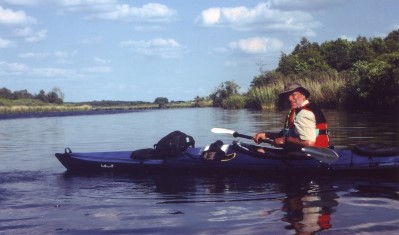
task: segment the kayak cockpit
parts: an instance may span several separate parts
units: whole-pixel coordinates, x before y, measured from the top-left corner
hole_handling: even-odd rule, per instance
[[[260,158],[280,159],[282,158],[285,160],[309,160],[310,156],[306,153],[299,151],[292,151],[286,150],[282,148],[268,147],[256,145],[244,143],[242,143],[238,141],[233,141],[232,145],[231,145],[234,150],[245,154],[253,157]]]

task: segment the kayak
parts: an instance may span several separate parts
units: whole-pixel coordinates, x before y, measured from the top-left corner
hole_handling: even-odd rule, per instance
[[[262,147],[265,153],[258,152],[259,146],[238,141],[234,141],[230,144],[223,144],[221,148],[223,154],[216,157],[215,152],[209,152],[209,146],[201,147],[192,147],[188,148],[178,156],[172,157],[153,156],[153,149],[142,149],[131,151],[87,152],[72,152],[71,148],[66,148],[63,153],[56,153],[55,156],[69,172],[78,172],[83,173],[108,171],[115,172],[176,172],[180,171],[191,172],[229,172],[275,174],[344,174],[359,175],[364,174],[368,175],[376,173],[392,177],[399,179],[399,152],[396,147],[393,151],[376,151],[374,147],[370,152],[366,148],[356,149],[334,149],[329,151],[333,151],[337,154],[337,158],[332,162],[320,160],[312,157],[310,153],[297,151],[288,152],[284,150],[271,147]]]

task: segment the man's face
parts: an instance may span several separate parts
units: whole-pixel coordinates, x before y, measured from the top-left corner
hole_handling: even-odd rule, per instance
[[[301,106],[302,104],[306,99],[306,97],[301,93],[297,91],[293,91],[288,97],[289,102],[291,107],[291,109],[296,108]]]

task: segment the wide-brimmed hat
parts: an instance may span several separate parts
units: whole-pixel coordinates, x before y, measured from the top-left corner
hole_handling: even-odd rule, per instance
[[[310,92],[305,88],[298,83],[296,82],[290,82],[292,83],[287,83],[284,87],[284,91],[279,94],[280,97],[288,95],[295,91],[299,91],[303,93],[307,99],[310,95]]]

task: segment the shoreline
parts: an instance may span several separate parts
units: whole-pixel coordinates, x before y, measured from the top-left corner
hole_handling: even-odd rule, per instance
[[[144,111],[153,110],[168,109],[187,108],[191,108],[195,107],[190,103],[189,105],[185,104],[175,104],[167,105],[160,107],[160,105],[148,105],[126,106],[112,106],[94,107],[89,105],[69,106],[62,105],[54,106],[24,106],[3,107],[3,109],[0,105],[0,120],[12,119],[27,118],[55,117],[71,116],[90,115],[112,114],[125,113]]]
[[[0,113],[0,120],[18,119],[23,118],[31,118],[54,117],[74,116],[91,115],[98,115],[115,114],[137,112],[150,111],[154,110],[173,109],[196,108],[202,108],[190,105],[172,105],[163,107],[155,106],[118,107],[109,107],[77,109],[58,109],[42,110],[34,111],[33,109],[20,112]]]
[[[152,110],[154,109],[123,109],[125,110],[119,109],[93,109],[93,110],[71,111],[54,111],[32,112],[17,113],[1,114],[0,112],[0,120],[18,119],[23,118],[33,118],[54,117],[77,116],[90,115],[98,115],[113,114],[126,113]]]

